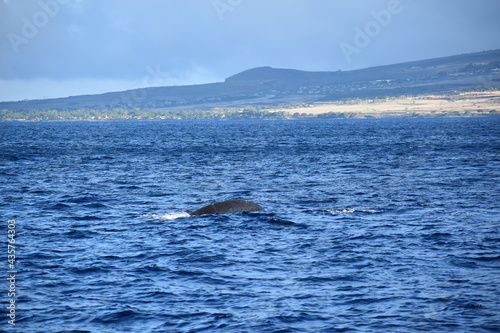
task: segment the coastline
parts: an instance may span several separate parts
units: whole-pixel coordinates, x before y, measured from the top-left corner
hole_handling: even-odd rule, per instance
[[[416,117],[449,117],[500,116],[500,90],[492,91],[479,91],[451,94],[392,97],[383,99],[354,99],[332,102],[317,102],[307,105],[290,105],[271,108],[263,106],[251,106],[243,108],[216,108],[209,110],[146,110],[136,109],[130,110],[122,109],[102,110],[96,109],[66,110],[38,110],[20,111],[0,110],[0,121],[15,121],[19,122],[32,121],[103,121],[126,120],[228,120],[237,119],[293,119],[316,118],[393,118]]]
[[[337,102],[316,103],[309,106],[296,108],[292,110],[288,109],[276,109],[270,111],[285,111],[294,114],[308,114],[312,116],[321,117],[329,116],[334,117],[363,118],[420,117],[453,116],[481,116],[500,115],[500,91],[487,91],[483,92],[468,92],[455,94],[437,95],[427,95],[412,97],[401,97],[382,99],[375,99],[369,100],[361,99]]]

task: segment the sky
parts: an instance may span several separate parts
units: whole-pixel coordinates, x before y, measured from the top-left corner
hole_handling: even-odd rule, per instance
[[[500,0],[140,0],[0,0],[0,101],[8,101],[62,97],[149,87],[220,82],[232,75],[251,68],[265,66],[313,71],[328,71],[347,70],[489,50],[500,49]]]

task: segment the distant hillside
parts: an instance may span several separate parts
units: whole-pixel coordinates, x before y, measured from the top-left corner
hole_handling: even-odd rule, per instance
[[[356,98],[380,98],[394,96],[474,90],[483,90],[500,85],[500,50],[482,52],[383,66],[350,71],[322,72],[312,72],[289,69],[279,69],[268,67],[260,67],[244,71],[228,78],[223,82],[199,85],[147,88],[93,95],[86,95],[63,98],[0,103],[0,110],[49,110],[110,109],[177,110],[207,110],[215,108],[255,106],[270,106],[307,103],[318,101],[331,101]]]
[[[340,77],[339,73],[331,72],[312,72],[289,69],[277,69],[270,67],[257,67],[259,68],[250,69],[230,77],[225,80],[225,83],[232,84],[232,83],[251,82],[266,85],[274,85],[284,87],[289,86],[291,87],[299,85],[308,85],[329,84],[336,81]]]

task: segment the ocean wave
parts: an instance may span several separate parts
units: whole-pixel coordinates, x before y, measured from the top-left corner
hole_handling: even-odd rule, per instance
[[[314,121],[142,122],[1,123],[0,132],[5,131],[0,149],[15,149],[21,161],[0,164],[4,198],[0,204],[5,219],[16,219],[15,250],[16,285],[17,331],[37,333],[54,332],[248,332],[423,331],[450,332],[459,328],[486,332],[496,327],[500,300],[496,293],[500,258],[497,249],[500,242],[496,160],[500,143],[497,131],[500,119],[407,119],[396,120],[359,119]],[[189,207],[236,197],[253,199],[267,208],[260,212],[188,217]],[[431,152],[430,135],[440,139],[432,144],[446,146],[445,153]],[[30,155],[32,141],[40,145],[40,155]],[[99,156],[114,156],[115,160],[101,160]],[[77,148],[82,140],[90,149]],[[409,145],[426,147],[409,151]],[[140,140],[131,146],[129,140]]]
[[[152,213],[147,213],[142,215],[141,217],[150,218],[160,220],[173,220],[186,217],[190,217],[191,215],[187,212],[171,212],[173,213],[169,213],[162,215],[160,215]]]
[[[367,210],[348,208],[345,208],[343,209],[334,210],[336,209],[329,210],[326,210],[324,211],[333,215],[344,214],[362,213],[373,214],[381,213],[384,211],[374,210]]]

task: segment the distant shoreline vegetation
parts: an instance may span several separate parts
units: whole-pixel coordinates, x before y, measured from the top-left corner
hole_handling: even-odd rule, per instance
[[[102,121],[125,120],[224,120],[251,119],[313,119],[336,118],[389,118],[422,117],[487,116],[500,116],[500,111],[496,102],[500,96],[500,91],[496,90],[486,103],[483,96],[479,96],[480,92],[470,92],[466,94],[454,95],[427,95],[415,97],[404,96],[381,99],[352,99],[327,105],[324,110],[315,110],[317,106],[304,104],[269,107],[270,106],[257,106],[226,108],[220,108],[208,110],[151,110],[118,108],[112,109],[45,110],[30,110],[24,111],[0,110],[0,121],[6,122],[41,121]],[[466,105],[453,104],[452,108],[443,109],[442,103],[451,103],[465,100],[473,103]],[[431,104],[431,111],[425,109],[419,106],[424,102],[431,103],[437,102],[441,104]]]
[[[38,110],[20,111],[0,110],[0,121],[89,121],[134,120],[220,120],[243,119],[285,119],[290,117],[286,112],[272,112],[265,110],[260,110],[244,108],[207,110],[154,111],[138,109],[130,110],[121,108],[108,110],[86,109],[61,111],[57,110]]]
[[[156,111],[134,110],[114,109],[112,110],[89,110],[57,111],[53,110],[41,111],[34,110],[22,112],[16,111],[0,110],[0,121],[7,122],[67,121],[102,121],[135,120],[151,121],[156,120],[221,120],[266,119],[270,120],[275,119],[318,119],[335,118],[339,119],[372,118],[388,118],[421,117],[486,116],[499,116],[500,112],[482,114],[456,111],[454,112],[437,112],[432,115],[415,113],[405,114],[399,114],[391,116],[351,112],[352,113],[345,113],[331,112],[318,114],[298,113],[293,113],[281,111],[275,112],[265,110],[259,111],[238,110],[182,111]]]

